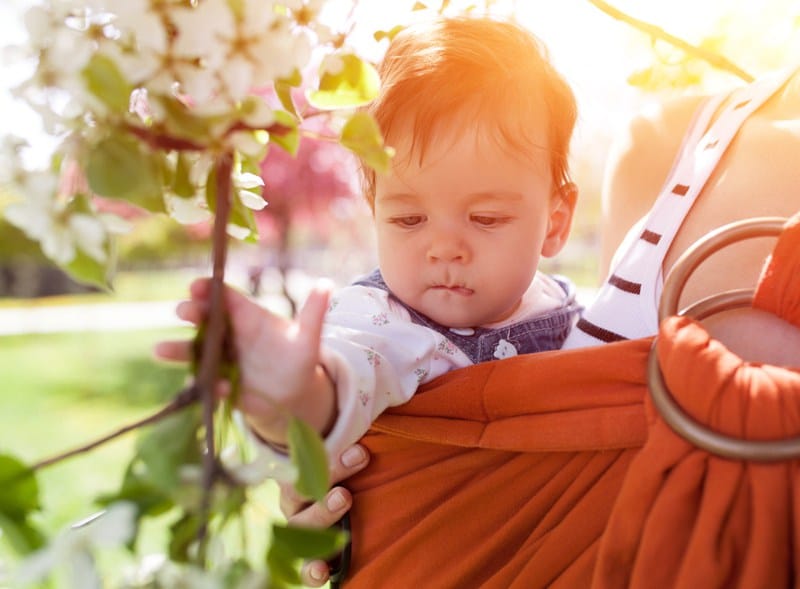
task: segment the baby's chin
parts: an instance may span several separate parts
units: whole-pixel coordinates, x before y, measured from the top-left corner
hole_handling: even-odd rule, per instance
[[[431,311],[431,314],[424,313],[432,320],[438,324],[451,329],[470,329],[478,327],[483,324],[482,318],[472,314],[465,314],[453,313],[451,309],[450,312],[444,311]]]

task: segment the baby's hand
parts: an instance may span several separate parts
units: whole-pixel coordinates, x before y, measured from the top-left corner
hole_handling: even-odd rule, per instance
[[[288,415],[296,415],[322,433],[330,426],[331,416],[335,414],[335,397],[332,386],[319,363],[320,339],[329,296],[328,289],[318,288],[312,291],[296,320],[287,319],[269,311],[250,298],[226,285],[224,292],[224,300],[233,333],[233,340],[240,376],[240,393],[238,404],[252,427],[269,442],[284,443]],[[190,288],[190,300],[178,304],[177,313],[180,318],[198,325],[203,321],[208,311],[211,283],[208,278],[194,281]],[[187,361],[191,359],[191,342],[160,342],[155,349],[156,356],[167,360]],[[217,388],[217,394],[226,395],[230,389],[230,383],[221,382]]]

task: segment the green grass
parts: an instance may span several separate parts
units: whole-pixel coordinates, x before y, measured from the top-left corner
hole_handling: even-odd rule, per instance
[[[7,308],[23,305],[28,306],[42,306],[97,303],[128,302],[142,302],[183,299],[187,296],[189,284],[198,276],[205,275],[202,270],[172,269],[151,271],[121,272],[113,279],[113,292],[97,292],[82,294],[74,294],[27,299],[11,298],[0,298],[0,307]]]
[[[156,341],[189,337],[187,328],[148,331],[67,333],[0,337],[0,374],[4,375],[0,395],[0,453],[10,453],[30,464],[84,444],[153,412],[186,382],[186,368],[157,362],[152,359],[152,347]],[[98,510],[93,498],[117,489],[134,448],[137,433],[131,433],[101,447],[39,471],[40,498],[44,508],[35,522],[50,534]],[[265,485],[254,492],[255,503],[248,513],[248,534],[263,548],[269,523],[277,517],[277,486]],[[171,518],[167,515],[144,526],[139,546],[140,554],[165,551],[166,530]],[[0,536],[0,560],[15,558]],[[123,562],[121,553],[111,557],[113,571]],[[225,543],[235,547],[237,539]]]
[[[12,336],[0,338],[0,372],[3,376],[3,386],[0,392],[0,451],[13,454],[26,461],[36,461],[88,442],[152,411],[181,387],[185,377],[185,368],[157,363],[152,357],[151,349],[156,340],[186,337],[186,330],[174,329],[161,331],[109,332]],[[76,457],[41,472],[45,504],[55,526],[82,509],[89,509],[89,499],[95,489],[112,490],[117,483],[131,450],[134,437],[129,435],[85,456]]]

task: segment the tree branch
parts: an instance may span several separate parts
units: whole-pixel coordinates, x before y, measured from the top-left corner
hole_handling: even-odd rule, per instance
[[[169,151],[204,151],[209,148],[206,144],[196,142],[191,140],[173,136],[156,128],[144,127],[128,123],[124,125],[124,130],[154,149]],[[275,123],[263,129],[247,125],[242,122],[237,122],[229,127],[222,136],[227,137],[238,131],[266,131],[271,134],[284,135],[290,131],[291,127],[279,123]]]
[[[175,396],[171,402],[153,414],[140,420],[120,428],[109,434],[87,444],[38,462],[29,467],[31,471],[36,471],[75,456],[92,450],[129,432],[154,423],[195,403],[200,398],[199,391],[194,385],[190,385]]]
[[[755,80],[753,76],[723,56],[713,52],[705,50],[667,32],[655,25],[631,16],[602,0],[587,0],[593,5],[606,14],[617,20],[624,22],[636,29],[656,39],[660,39],[682,50],[688,54],[705,61],[717,68],[732,74],[749,83]]]
[[[203,418],[205,433],[205,445],[203,459],[203,492],[201,504],[201,521],[198,533],[198,540],[201,548],[199,557],[203,560],[210,508],[211,494],[217,471],[214,435],[214,415],[215,409],[214,388],[219,375],[219,369],[226,332],[227,314],[224,302],[224,277],[227,249],[227,227],[231,204],[232,186],[233,154],[225,151],[218,157],[215,165],[216,183],[216,205],[212,249],[213,261],[209,313],[206,319],[205,332],[197,377],[197,383],[203,405]]]

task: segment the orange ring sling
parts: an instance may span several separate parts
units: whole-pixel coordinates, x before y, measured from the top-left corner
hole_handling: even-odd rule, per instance
[[[382,415],[362,441],[372,454],[370,467],[346,483],[353,493],[351,565],[343,587],[529,588],[533,587],[600,588],[635,587],[789,587],[800,577],[800,490],[800,473],[795,448],[800,431],[800,369],[746,363],[710,337],[695,319],[669,312],[657,336],[582,349],[547,352],[478,365],[450,373],[429,384],[409,402]],[[726,293],[688,311],[701,315],[744,301],[800,326],[800,214],[787,222],[759,220],[781,234],[754,293]],[[663,375],[663,389],[685,420],[714,437],[752,446],[768,455],[734,457],[690,442],[661,416],[648,391],[648,362],[651,374]],[[711,241],[711,250],[730,236],[724,232]],[[664,296],[672,296],[668,276]]]

